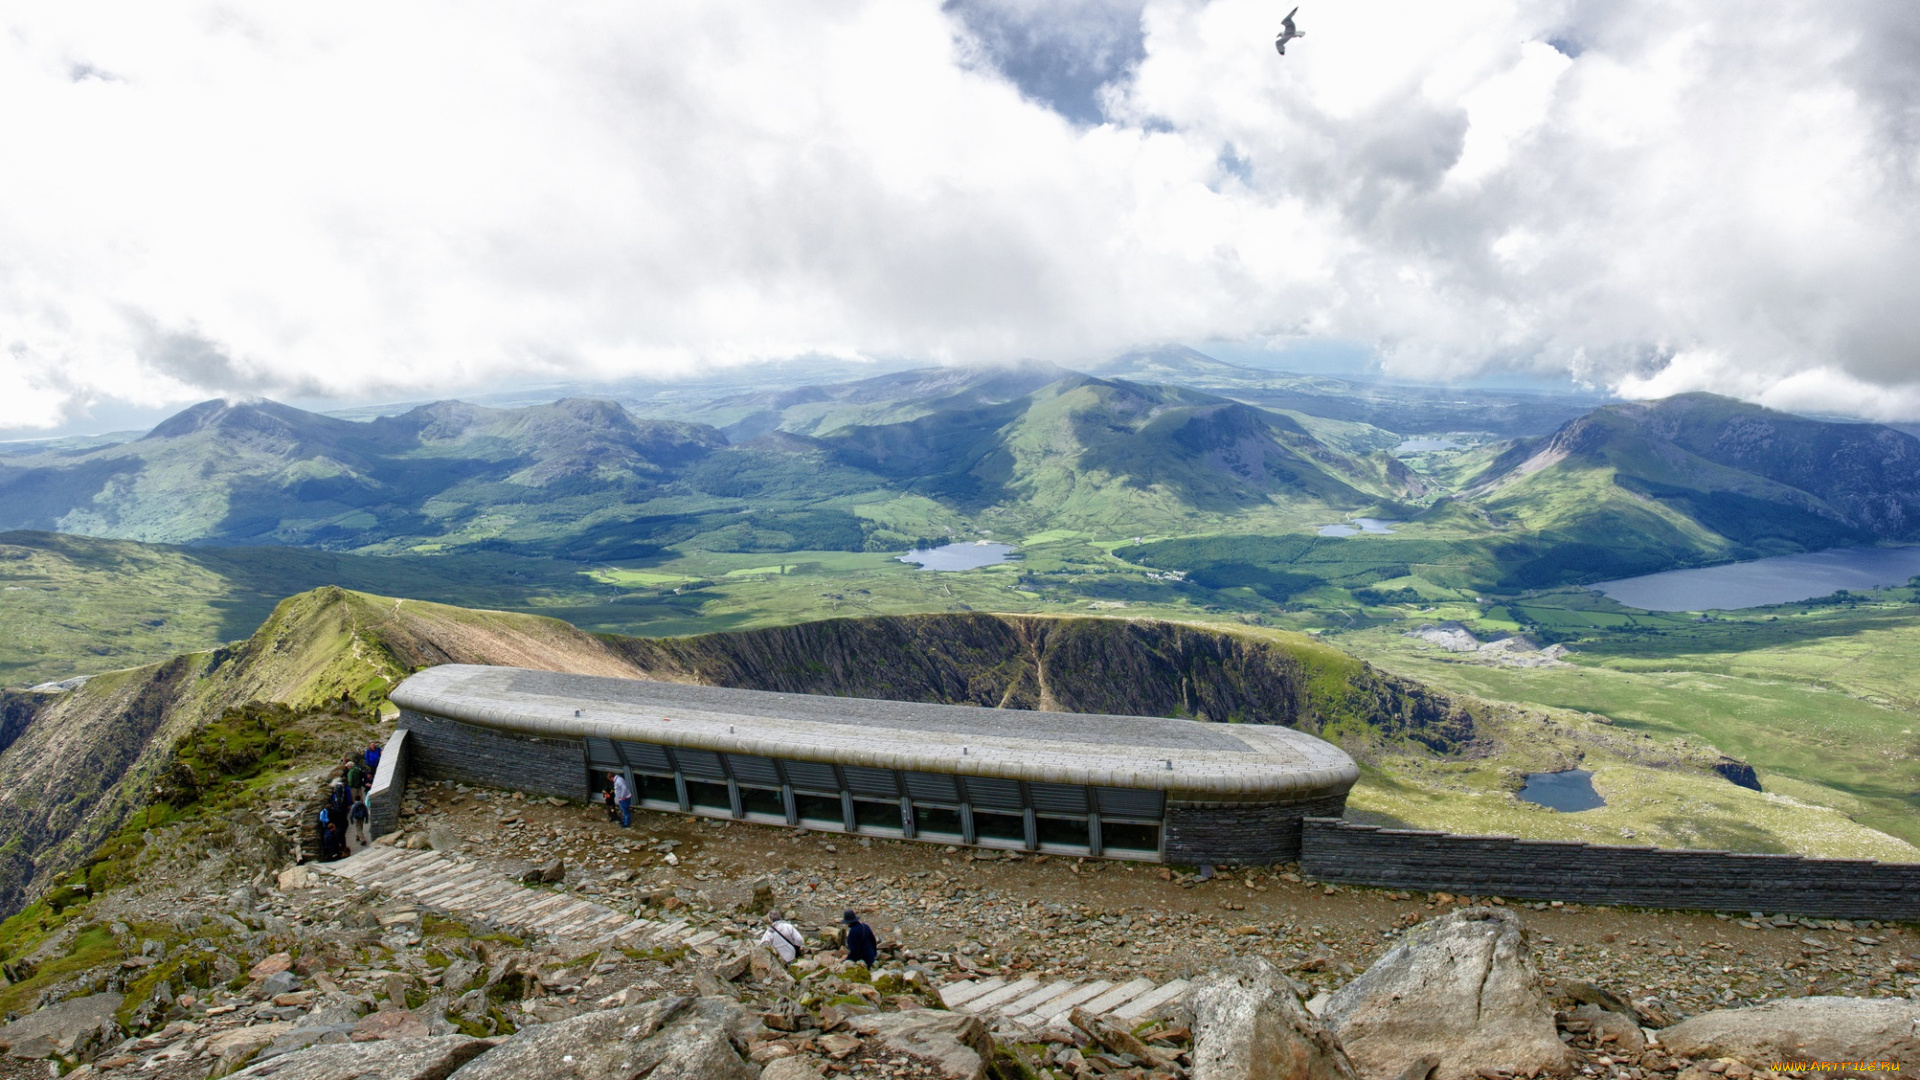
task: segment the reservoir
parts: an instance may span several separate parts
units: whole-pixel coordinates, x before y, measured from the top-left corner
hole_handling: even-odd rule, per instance
[[[1920,572],[1920,546],[1843,548],[1693,569],[1672,571],[1599,583],[1588,586],[1624,605],[1652,611],[1729,610],[1810,599],[1829,595],[1840,589],[1859,590],[1902,584]]]
[[[1577,812],[1603,807],[1605,803],[1592,786],[1592,771],[1577,770],[1527,774],[1525,786],[1516,794],[1521,800],[1565,812]]]
[[[1367,518],[1355,518],[1352,522],[1318,527],[1316,531],[1319,536],[1344,537],[1362,534],[1389,534],[1394,531],[1387,526],[1398,523],[1391,520]]]
[[[1448,438],[1408,438],[1395,448],[1394,453],[1432,452],[1459,448],[1460,444]]]
[[[900,561],[916,564],[920,570],[936,571],[960,571],[1006,562],[1014,549],[1012,545],[982,541],[969,544],[949,544],[927,549],[915,549],[897,557]]]

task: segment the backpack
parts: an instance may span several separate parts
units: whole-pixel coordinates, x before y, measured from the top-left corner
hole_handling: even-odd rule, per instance
[[[329,808],[323,807],[320,812],[318,821],[322,827],[332,824]]]

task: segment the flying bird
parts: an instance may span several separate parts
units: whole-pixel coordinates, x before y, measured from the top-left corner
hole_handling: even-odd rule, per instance
[[[1285,56],[1287,42],[1305,36],[1304,32],[1297,29],[1294,22],[1294,16],[1299,10],[1297,6],[1284,18],[1282,24],[1283,28],[1281,33],[1276,37],[1274,44],[1279,55]]]

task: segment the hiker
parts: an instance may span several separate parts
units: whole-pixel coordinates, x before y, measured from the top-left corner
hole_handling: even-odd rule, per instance
[[[793,964],[804,944],[804,938],[794,925],[784,919],[782,911],[774,910],[768,913],[768,927],[757,939],[774,951],[785,964]]]
[[[318,815],[317,825],[320,861],[333,861],[335,857],[334,838],[332,814],[330,806],[323,806]]]
[[[353,798],[357,801],[364,795],[368,778],[364,765],[359,757],[350,755],[348,759],[348,765],[346,776],[347,785]]]
[[[360,845],[364,847],[370,842],[367,833],[370,817],[370,807],[366,799],[363,797],[353,800],[349,813],[349,817],[355,837]]]
[[[848,960],[860,962],[870,969],[877,958],[877,941],[872,929],[859,918],[855,912],[848,910],[843,913],[843,922],[847,928],[845,939]]]
[[[381,749],[378,741],[370,741],[364,755],[364,763],[370,777],[376,775],[381,755]]]
[[[332,782],[329,797],[330,806],[334,811],[333,819],[335,823],[344,826],[346,822],[352,798],[344,781],[337,779]]]
[[[616,824],[620,819],[620,809],[616,802],[613,790],[609,788],[603,792],[603,802],[608,821]]]
[[[622,828],[631,828],[631,811],[632,797],[623,775],[609,772],[608,777],[612,784],[611,793],[619,808],[619,815]]]

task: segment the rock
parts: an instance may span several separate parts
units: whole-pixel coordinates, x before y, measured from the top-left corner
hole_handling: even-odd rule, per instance
[[[235,1079],[316,1080],[440,1080],[495,1045],[491,1040],[476,1040],[460,1034],[440,1037],[389,1040],[374,1044],[325,1044],[283,1054],[255,1064],[233,1075]]]
[[[1775,1061],[1875,1062],[1920,1060],[1920,1003],[1909,999],[1877,999],[1834,997],[1812,997],[1781,1000],[1746,1008],[1703,1013],[1660,1032],[1660,1042],[1671,1055],[1698,1058],[1734,1057],[1752,1063]]]
[[[413,1012],[403,1009],[386,1009],[369,1014],[354,1025],[350,1037],[355,1043],[383,1040],[426,1037],[430,1034],[427,1023]]]
[[[701,997],[722,997],[730,999],[737,999],[738,992],[723,978],[711,968],[702,967],[695,972],[692,981],[692,987]]]
[[[1586,1021],[1596,1036],[1613,1035],[1615,1040],[1609,1046],[1636,1054],[1646,1049],[1646,1041],[1636,1017],[1604,1009],[1595,1004],[1584,1004],[1575,1009],[1571,1015],[1575,1019]]]
[[[555,858],[544,864],[540,869],[540,875],[542,883],[555,883],[564,882],[566,875],[566,865],[563,859]]]
[[[1521,1073],[1566,1070],[1569,1055],[1557,1035],[1553,1014],[1518,916],[1489,907],[1472,907],[1421,923],[1364,973],[1338,991],[1327,1004],[1324,1019],[1362,1077],[1372,1080],[1395,1080],[1430,1052],[1438,1056],[1434,1080],[1471,1080],[1482,1069]]]
[[[1570,980],[1562,983],[1562,995],[1580,1005],[1595,1005],[1601,1009],[1625,1015],[1634,1015],[1635,1009],[1629,1000],[1611,991],[1593,984],[1576,980]]]
[[[210,1037],[203,1052],[215,1060],[214,1074],[223,1075],[248,1062],[276,1041],[294,1030],[294,1024],[286,1022],[272,1022],[222,1031]]]
[[[760,1074],[760,1080],[824,1080],[824,1074],[818,1066],[807,1060],[796,1056],[775,1058],[765,1065]]]
[[[315,887],[316,881],[313,873],[308,867],[296,865],[280,871],[276,879],[276,887],[283,892]]]
[[[264,977],[253,991],[255,995],[264,998],[293,993],[299,986],[299,979],[289,971],[281,969]]]
[[[290,971],[293,965],[292,956],[288,953],[282,952],[273,954],[255,964],[248,972],[248,978],[256,980],[264,980],[273,975]]]
[[[993,1045],[983,1021],[978,1016],[931,1009],[901,1013],[878,1013],[853,1016],[846,1021],[854,1030],[878,1040],[892,1050],[922,1059],[951,1080],[984,1080],[993,1054]],[[820,1041],[824,1044],[837,1036],[826,1036]]]
[[[777,987],[790,987],[797,984],[786,966],[767,946],[756,943],[749,947],[746,954],[749,964],[749,976],[754,983],[770,983]]]
[[[1191,1080],[1354,1080],[1357,1071],[1326,1027],[1302,1006],[1292,981],[1266,960],[1255,957],[1237,961],[1198,982],[1189,999],[1194,1018]]]
[[[1735,785],[1761,792],[1762,788],[1752,764],[1728,756],[1724,756],[1712,766],[1713,771]]]
[[[685,1080],[755,1080],[757,1069],[740,1056],[730,1030],[744,1017],[737,1004],[714,998],[665,997],[631,1007],[590,1013],[560,1022],[523,1029],[501,1045],[452,1074],[456,1080],[521,1080],[527,1076],[548,1080]]]
[[[121,1033],[113,1016],[124,1000],[120,993],[100,993],[47,1006],[0,1027],[0,1049],[17,1058],[36,1059],[53,1055],[89,1057],[92,1051],[117,1041]]]
[[[454,959],[443,972],[440,987],[445,993],[456,996],[470,988],[479,971],[478,966],[472,962],[464,959]]]
[[[436,825],[429,828],[426,834],[426,843],[432,850],[440,852],[459,852],[465,849],[465,841],[452,829],[443,825]]]

